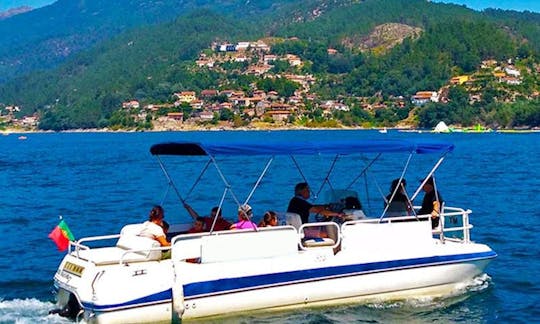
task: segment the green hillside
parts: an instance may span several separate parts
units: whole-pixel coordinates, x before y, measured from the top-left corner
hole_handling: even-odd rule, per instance
[[[249,19],[277,11],[281,8],[300,3],[298,0],[255,1],[229,0],[186,0],[182,1],[172,0],[99,0],[85,1],[59,0],[51,5],[5,19],[0,21],[0,83],[36,70],[54,67],[76,54],[131,29],[172,21],[178,17],[202,9],[209,9],[221,15],[227,15]]]
[[[281,102],[287,102],[295,88],[286,84],[260,82],[270,76],[279,78],[285,74],[312,75],[316,81],[303,95],[303,101],[288,121],[308,125],[354,125],[393,126],[405,120],[412,126],[430,127],[441,119],[453,124],[468,126],[479,123],[492,127],[540,126],[538,62],[540,31],[540,14],[500,11],[474,12],[463,7],[417,0],[368,0],[335,2],[315,1],[304,2],[284,1],[272,8],[272,14],[263,14],[260,6],[256,20],[251,14],[241,18],[208,10],[197,11],[168,23],[133,29],[76,56],[54,70],[31,74],[8,82],[0,88],[0,104],[21,106],[20,115],[39,113],[42,129],[92,128],[119,125],[133,125],[118,113],[124,101],[136,99],[143,104],[172,104],[172,93],[190,90],[198,93],[206,89],[237,89],[249,94],[255,87],[278,91]],[[213,54],[212,43],[253,41],[268,38],[273,56],[296,55],[303,63],[299,67],[283,61],[275,62],[266,75],[258,76],[247,73],[248,66],[262,55],[250,56],[245,63],[227,63],[213,69],[196,68],[195,61],[201,53]],[[448,102],[430,103],[416,108],[409,99],[419,91],[439,91]],[[494,74],[509,66],[522,72],[518,85],[512,85]],[[218,119],[231,121],[241,119],[248,123],[252,117],[244,116],[245,107],[233,108],[232,112],[222,112]],[[330,100],[346,105],[348,110],[325,113],[322,102]],[[449,79],[460,75],[470,76],[470,82],[452,86]],[[482,62],[488,60],[497,61],[498,66],[481,69]]]

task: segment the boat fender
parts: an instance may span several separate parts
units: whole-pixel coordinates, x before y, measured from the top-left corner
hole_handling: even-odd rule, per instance
[[[184,303],[183,286],[179,279],[179,275],[178,275],[175,270],[174,275],[174,280],[172,288],[172,317],[173,323],[180,322],[185,309]]]

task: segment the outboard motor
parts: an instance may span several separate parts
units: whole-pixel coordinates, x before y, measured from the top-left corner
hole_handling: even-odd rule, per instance
[[[49,311],[49,314],[57,314],[63,317],[64,317],[68,318],[72,320],[76,320],[79,313],[81,312],[82,308],[74,294],[71,293],[68,301],[64,307],[55,309]]]

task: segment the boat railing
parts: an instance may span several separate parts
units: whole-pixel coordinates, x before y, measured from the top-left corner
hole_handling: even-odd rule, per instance
[[[113,234],[111,235],[94,236],[82,238],[75,242],[71,241],[69,242],[68,253],[68,254],[72,252],[74,250],[76,253],[77,257],[79,257],[78,253],[80,249],[81,250],[88,250],[92,248],[87,245],[82,244],[82,243],[89,242],[94,242],[107,240],[118,239],[120,236],[120,234]]]
[[[470,231],[473,227],[473,225],[469,223],[469,214],[473,211],[455,207],[447,207],[445,206],[440,218],[440,226],[432,230],[432,235],[437,235],[442,242],[446,241],[452,241],[466,243],[470,243]],[[357,220],[353,220],[343,223],[342,227],[352,225],[366,223],[395,223],[413,221],[428,221],[432,216],[428,214],[429,215],[406,216],[378,218],[372,218]],[[421,207],[415,206],[415,210]]]
[[[114,260],[91,260],[100,263],[107,264],[114,263],[118,263],[121,265],[128,262],[133,262],[133,259],[127,260],[128,256],[137,254],[142,255],[146,254],[146,256],[139,261],[149,261],[157,258],[148,256],[153,252],[159,251],[160,252],[166,251],[172,248],[168,246],[164,247],[124,248],[117,246],[118,243],[103,247],[97,247],[104,249],[109,249],[113,248],[120,249],[121,254],[115,253],[116,257],[112,256]],[[81,255],[82,251],[89,251],[94,249],[87,244],[90,243],[118,239],[123,236],[120,234],[113,234],[111,235],[107,235],[86,237],[74,242],[72,241],[69,242],[68,253],[75,252],[74,256],[79,259],[84,259],[88,257]]]
[[[441,215],[440,222],[440,229],[434,229],[432,233],[439,235],[440,240],[457,241],[459,242],[470,243],[470,231],[473,227],[473,225],[469,223],[469,215],[472,211],[469,209],[465,210],[461,208],[453,207],[447,207],[445,206]]]

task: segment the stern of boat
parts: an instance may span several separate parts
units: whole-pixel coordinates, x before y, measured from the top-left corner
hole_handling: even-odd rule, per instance
[[[57,290],[57,308],[51,312],[77,321],[81,320],[98,323],[124,323],[127,319],[130,323],[145,322],[154,322],[171,319],[171,304],[172,266],[170,260],[161,260],[162,252],[164,248],[154,245],[154,240],[130,234],[123,230],[121,234],[97,237],[84,238],[76,242],[70,242],[69,250],[59,266],[54,276],[54,284]],[[93,248],[88,246],[86,242],[105,241],[113,239],[117,243],[113,245],[102,245]]]
[[[83,274],[87,275],[88,273],[92,271],[87,263],[69,254],[67,254],[63,259],[58,268],[54,276],[54,285],[56,289],[57,308],[49,312],[60,316],[69,318],[73,320],[78,320],[81,318],[83,311],[79,296],[79,291],[81,286],[81,282],[84,282]]]

